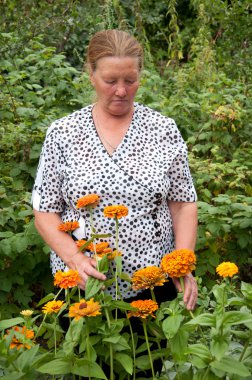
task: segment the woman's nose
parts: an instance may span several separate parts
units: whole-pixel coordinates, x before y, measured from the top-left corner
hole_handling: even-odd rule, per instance
[[[126,95],[126,91],[125,86],[121,85],[119,85],[116,90],[116,93],[115,94],[120,97],[124,97]]]

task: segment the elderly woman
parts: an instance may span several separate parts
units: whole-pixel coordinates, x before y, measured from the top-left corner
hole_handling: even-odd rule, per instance
[[[83,290],[89,275],[104,281],[107,278],[96,269],[96,260],[79,251],[73,238],[58,229],[59,224],[66,221],[78,221],[80,226],[73,234],[75,239],[89,239],[91,230],[88,209],[75,207],[77,200],[85,195],[94,193],[100,196],[100,202],[93,212],[93,220],[97,233],[110,233],[115,236],[114,221],[103,217],[103,210],[106,205],[122,204],[128,207],[129,213],[120,223],[120,250],[123,254],[123,271],[130,275],[138,269],[148,266],[159,265],[163,255],[175,249],[186,248],[194,251],[196,238],[197,222],[196,194],[188,166],[186,146],[173,119],[164,116],[148,107],[134,102],[135,96],[139,87],[141,71],[143,64],[143,51],[137,40],[127,33],[119,30],[105,30],[95,34],[89,44],[87,58],[91,83],[97,95],[96,103],[88,106],[56,121],[49,127],[42,151],[33,193],[33,203],[36,227],[43,238],[52,249],[51,262],[53,273],[67,268],[78,270],[81,278],[79,285]],[[197,286],[193,276],[189,274],[185,278],[184,302],[188,310],[194,309],[197,297]],[[162,288],[163,300],[174,298],[173,283],[180,290],[179,280],[175,279]],[[139,292],[129,290],[126,282],[119,280],[120,292],[124,299],[136,299]],[[114,296],[115,289],[112,285],[107,291]],[[113,236],[110,240],[111,247],[115,245]]]

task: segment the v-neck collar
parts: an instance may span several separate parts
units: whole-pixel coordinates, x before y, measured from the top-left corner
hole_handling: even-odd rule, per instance
[[[99,135],[95,124],[93,115],[93,111],[95,104],[93,104],[91,108],[92,126],[93,129],[97,140],[98,140],[101,147],[103,151],[105,151],[109,158],[114,158],[125,144],[130,136],[131,135],[135,119],[136,112],[137,108],[137,103],[134,103],[134,110],[132,116],[131,121],[127,130],[125,134],[119,144],[116,148],[112,154],[109,153],[102,141]]]

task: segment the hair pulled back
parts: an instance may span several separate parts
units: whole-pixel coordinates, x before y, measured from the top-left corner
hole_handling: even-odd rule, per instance
[[[141,46],[137,40],[132,36],[126,32],[120,30],[114,29],[110,29],[97,32],[90,40],[87,52],[87,62],[91,70],[95,72],[97,65],[97,61],[102,58],[107,57],[127,57],[138,58],[139,70],[141,70],[143,66],[143,50]]]

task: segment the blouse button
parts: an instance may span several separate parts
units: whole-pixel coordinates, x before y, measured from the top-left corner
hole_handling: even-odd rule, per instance
[[[160,227],[160,223],[156,222],[154,222],[154,227],[156,228]]]

